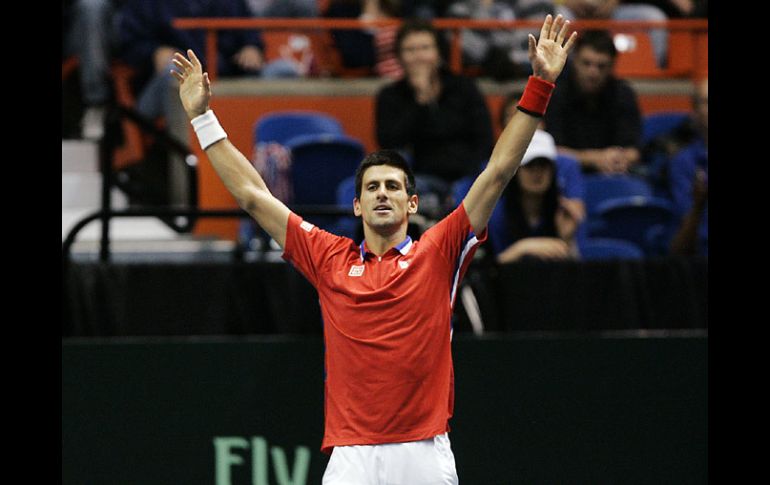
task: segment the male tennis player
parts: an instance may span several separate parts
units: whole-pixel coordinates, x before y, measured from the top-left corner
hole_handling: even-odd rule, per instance
[[[180,97],[201,144],[216,171],[234,198],[284,250],[283,257],[292,263],[318,290],[324,324],[326,382],[325,387],[325,429],[321,450],[331,455],[322,483],[329,485],[407,484],[412,485],[457,484],[458,479],[448,436],[448,421],[453,413],[454,393],[450,322],[456,289],[478,244],[486,239],[486,224],[506,184],[512,179],[546,108],[552,91],[576,37],[576,32],[567,37],[569,23],[559,16],[554,20],[549,14],[542,27],[539,40],[529,35],[529,55],[533,70],[515,114],[497,141],[487,167],[478,177],[460,206],[413,242],[407,235],[408,215],[417,213],[418,201],[411,169],[395,151],[381,150],[368,155],[357,169],[354,213],[362,218],[365,238],[360,244],[324,231],[307,222],[274,197],[250,162],[231,144],[208,104],[211,96],[210,82],[193,50],[175,56],[174,63],[179,72],[171,72],[180,81]]]

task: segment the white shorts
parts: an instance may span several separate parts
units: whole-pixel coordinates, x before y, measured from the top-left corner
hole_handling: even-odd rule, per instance
[[[429,439],[411,442],[367,445],[335,446],[323,477],[322,485],[458,485],[458,480],[454,459],[448,435],[445,433]]]

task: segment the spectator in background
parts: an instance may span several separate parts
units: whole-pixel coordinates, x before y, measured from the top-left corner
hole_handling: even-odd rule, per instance
[[[395,41],[398,30],[398,26],[370,28],[368,31],[373,37],[375,53],[375,71],[378,76],[393,79],[400,79],[403,75],[403,70],[395,54]],[[400,4],[397,0],[364,0],[362,12],[358,19],[365,21],[391,19],[401,17]]]
[[[318,67],[315,61],[310,38],[303,33],[296,32],[290,35],[286,43],[278,47],[280,58],[271,60],[266,63],[266,68],[270,73],[269,77],[304,77],[318,74]],[[313,18],[318,17],[318,0],[245,0],[248,10],[253,17],[262,18],[272,17],[281,18]]]
[[[707,0],[649,0],[641,1],[627,0],[622,3],[642,3],[655,6],[662,10],[669,18],[704,18],[708,17],[707,8]]]
[[[375,64],[375,52],[373,40],[371,33],[359,30],[331,30],[331,34],[334,44],[340,55],[342,66],[349,69],[373,69]],[[363,11],[361,0],[330,0],[329,6],[322,15],[328,18],[359,18]]]
[[[498,80],[503,80],[518,77],[524,77],[530,73],[528,58],[528,34],[536,35],[538,30],[517,28],[512,30],[503,29],[485,30],[463,29],[462,34],[462,49],[466,63],[480,65],[486,74]],[[540,19],[549,14],[555,14],[555,9],[551,0],[464,0],[451,3],[447,10],[447,16],[479,20],[491,19],[496,20],[513,20]]]
[[[476,65],[483,67],[485,73],[499,80],[514,78],[517,73],[511,54],[516,41],[517,29],[503,29],[483,30],[463,29],[461,33],[461,41],[464,64]],[[448,9],[448,15],[452,17],[476,20],[515,20],[516,18],[512,7],[503,1],[487,0],[464,0],[453,2]]]
[[[557,151],[553,138],[545,131],[537,129],[522,159],[520,167],[504,191],[498,210],[489,221],[489,234],[490,244],[498,262],[507,263],[529,258],[552,260],[577,259],[579,255],[576,235],[578,228],[584,217],[583,213],[577,205],[562,196],[556,180],[556,163]]]
[[[65,40],[65,54],[79,57],[79,67],[81,94],[85,108],[81,123],[81,135],[83,139],[98,140],[102,138],[104,129],[105,107],[111,96],[111,91],[109,77],[110,61],[118,43],[117,32],[118,12],[124,0],[76,0],[62,4],[68,22],[65,26],[67,33]]]
[[[406,18],[417,18],[425,20],[430,20],[434,18],[445,18],[448,7],[452,2],[452,0],[402,0],[402,10]]]
[[[362,30],[332,30],[332,36],[336,46],[340,53],[343,66],[347,68],[360,68],[369,69],[378,76],[394,79],[400,78],[403,74],[402,69],[394,52],[394,44],[398,26],[373,28]],[[401,4],[400,0],[332,0],[325,13],[325,17],[336,18],[353,18],[365,21],[398,18],[402,15]]]
[[[557,6],[555,11],[570,20],[587,19],[635,20],[642,21],[668,21],[667,15],[658,7],[645,2],[623,2],[619,0],[565,0]],[[662,68],[667,65],[668,47],[668,31],[664,29],[651,29],[649,33],[658,66]]]
[[[556,141],[559,151],[575,158],[580,162],[584,172],[625,173],[640,161],[641,115],[636,94],[626,80],[616,79],[612,73],[617,53],[610,35],[607,31],[585,31],[578,38],[573,59],[564,79],[554,91],[545,120],[545,125]]]
[[[555,157],[556,171],[556,177],[559,190],[564,197],[569,200],[581,220],[585,217],[585,205],[584,203],[585,191],[583,179],[579,162],[575,159],[569,156],[562,156]],[[500,129],[504,129],[516,111],[516,106],[523,93],[520,91],[513,91],[506,96],[501,107],[499,115]],[[547,132],[545,124],[542,120],[538,128]]]
[[[699,137],[688,146],[683,149],[672,159],[670,167],[670,192],[675,211],[681,222],[678,233],[672,241],[671,249],[673,254],[708,254],[708,78],[697,83],[693,99],[694,119]]]
[[[252,16],[256,17],[303,18],[310,18],[318,16],[318,0],[246,0],[246,4]]]
[[[184,52],[188,47],[198,52],[205,52],[205,32],[201,30],[180,30],[172,27],[172,19],[184,17],[249,17],[244,0],[218,0],[214,2],[205,0],[128,0],[123,8],[120,32],[123,59],[138,71],[139,82],[144,84],[138,95],[136,106],[137,111],[149,119],[156,119],[178,108],[179,101],[175,95],[176,87],[170,74],[172,57],[175,51]],[[252,30],[219,31],[217,67],[220,76],[257,75],[264,74],[263,43],[259,32]]]
[[[404,70],[404,78],[382,88],[376,98],[376,136],[380,147],[400,150],[408,154],[417,175],[418,192],[427,195],[421,199],[421,206],[427,206],[426,211],[430,217],[435,217],[445,210],[444,201],[451,201],[450,188],[452,183],[467,175],[475,175],[491,153],[493,136],[490,115],[484,98],[473,80],[452,74],[446,68],[440,52],[438,32],[428,23],[420,20],[403,23],[398,33],[396,44],[398,58]],[[427,193],[436,194],[438,206],[431,207]]]
[[[513,7],[516,19],[523,20],[538,20],[549,14],[556,16],[556,10],[553,0],[504,0]],[[515,29],[515,41],[510,55],[513,62],[517,67],[520,72],[524,72],[527,75],[531,74],[531,69],[528,60],[528,43],[527,38],[528,34],[537,35],[537,29]]]

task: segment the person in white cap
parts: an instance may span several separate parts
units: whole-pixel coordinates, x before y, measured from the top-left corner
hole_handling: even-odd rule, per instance
[[[492,215],[489,224],[489,240],[498,263],[506,263],[528,258],[551,260],[573,259],[579,257],[576,239],[576,232],[584,217],[582,208],[563,196],[556,181],[556,166],[557,150],[553,137],[542,129],[537,129],[522,159],[520,167],[512,181],[506,188],[496,213]]]

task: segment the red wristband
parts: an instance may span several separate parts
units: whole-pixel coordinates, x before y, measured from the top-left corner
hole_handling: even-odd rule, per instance
[[[545,112],[555,85],[554,83],[546,81],[538,77],[530,75],[527,84],[517,106],[518,109],[530,115],[538,117],[542,117]]]

